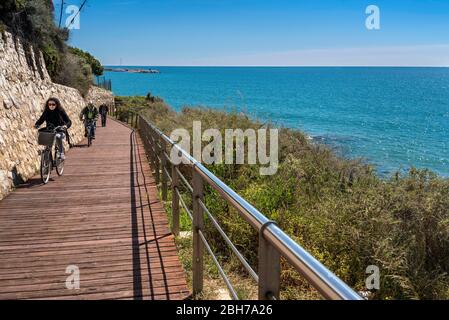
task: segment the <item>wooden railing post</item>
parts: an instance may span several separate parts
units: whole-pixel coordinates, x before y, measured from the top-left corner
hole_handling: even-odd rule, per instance
[[[264,228],[273,222],[270,223],[262,227],[259,233],[258,263],[259,278],[258,293],[259,300],[268,300],[273,297],[279,300],[280,282],[280,254],[271,244],[266,241],[263,235]]]
[[[193,222],[192,226],[193,236],[193,260],[192,264],[193,274],[193,294],[195,295],[203,291],[203,269],[204,265],[203,263],[204,245],[200,237],[199,232],[201,230],[203,230],[204,224],[203,215],[203,211],[199,201],[203,201],[204,197],[203,188],[203,181],[201,176],[193,169],[193,177],[192,181],[193,187]]]
[[[174,165],[172,165],[172,233],[176,236],[180,235],[179,234],[180,228],[180,223],[179,202],[178,192],[179,184],[179,178],[177,170],[178,166]]]
[[[166,145],[165,141],[162,137],[161,140],[161,146],[162,146],[160,154],[161,160],[162,170],[162,197],[163,201],[167,201],[168,183],[168,179],[167,175],[168,167],[168,161],[166,157]]]

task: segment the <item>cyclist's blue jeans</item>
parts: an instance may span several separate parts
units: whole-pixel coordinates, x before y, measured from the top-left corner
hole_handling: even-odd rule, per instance
[[[92,130],[92,136],[96,137],[95,136],[96,126],[96,121],[91,122],[93,123]],[[87,122],[85,122],[85,131],[87,135],[87,128],[89,123]]]
[[[65,133],[61,132],[57,132],[59,133],[56,133],[56,142],[57,146],[60,151],[60,152],[64,152],[64,149],[63,142],[66,136],[65,137]]]

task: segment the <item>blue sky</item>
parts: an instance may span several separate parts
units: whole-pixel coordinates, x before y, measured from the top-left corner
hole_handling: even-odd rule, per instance
[[[202,65],[384,65],[449,66],[449,0],[223,0],[89,0],[82,11],[79,30],[72,30],[70,43],[92,53],[107,65]],[[368,30],[365,26],[366,15],[365,10],[368,5],[377,5],[380,10],[381,30]],[[66,4],[78,5],[84,0],[65,0]],[[55,0],[55,11],[59,12],[61,0]],[[63,21],[69,15],[64,14]]]

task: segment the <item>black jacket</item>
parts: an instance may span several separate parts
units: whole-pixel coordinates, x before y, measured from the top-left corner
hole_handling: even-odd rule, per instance
[[[98,110],[96,107],[92,106],[93,107],[86,106],[82,111],[80,117],[82,118],[84,115],[85,120],[97,120],[98,118]]]
[[[60,110],[56,109],[52,111],[48,109],[46,109],[43,113],[39,119],[35,124],[37,127],[42,125],[44,121],[45,122],[47,127],[52,126],[56,127],[61,126],[67,126],[67,128],[70,128],[72,124],[71,120],[70,120],[65,111],[64,109]]]
[[[109,112],[109,107],[106,105],[101,105],[99,109],[100,114],[105,115]]]

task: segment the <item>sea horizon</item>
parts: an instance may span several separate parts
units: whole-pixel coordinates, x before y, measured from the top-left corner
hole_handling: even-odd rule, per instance
[[[417,65],[404,66],[384,65],[344,65],[340,66],[336,65],[328,65],[330,66],[322,65],[290,65],[283,66],[279,65],[104,65],[104,67],[109,68],[121,68],[125,67],[132,68],[155,68],[159,67],[170,68],[170,67],[183,68],[183,67],[188,68],[194,67],[195,68],[449,68],[449,66]]]

